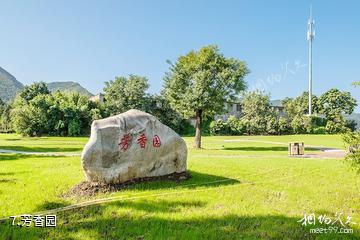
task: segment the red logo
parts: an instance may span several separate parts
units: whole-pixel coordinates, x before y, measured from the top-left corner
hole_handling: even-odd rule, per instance
[[[153,146],[156,147],[160,147],[161,145],[161,141],[158,135],[154,135],[153,140]]]

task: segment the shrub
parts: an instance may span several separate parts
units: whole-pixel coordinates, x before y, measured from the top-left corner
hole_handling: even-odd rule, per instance
[[[325,128],[326,132],[327,133],[329,134],[344,133],[350,130],[349,128],[345,127],[345,126],[344,122],[340,121],[333,121],[329,120],[327,123]]]
[[[316,134],[325,134],[326,132],[326,130],[324,126],[319,126],[321,127],[317,127],[313,129],[313,133]]]
[[[278,121],[278,134],[290,134],[292,130],[290,125],[287,119],[283,117],[280,117]]]
[[[76,118],[71,119],[68,126],[68,136],[76,136],[80,135],[81,131],[81,125],[78,118],[74,117]]]
[[[349,128],[351,131],[356,131],[356,128],[357,124],[355,120],[346,120],[345,127]]]
[[[360,172],[360,133],[358,132],[349,132],[343,135],[343,139],[344,143],[348,146],[349,150],[349,153],[346,155],[345,160],[350,163],[350,166],[355,169],[359,174]]]
[[[307,116],[297,116],[292,120],[291,125],[292,128],[294,133],[296,134],[311,133],[312,129],[311,118],[310,118]]]
[[[238,119],[234,116],[230,116],[227,120],[227,125],[228,129],[227,129],[231,135],[242,135],[245,131],[245,127],[243,123],[240,119]]]
[[[217,119],[219,120],[213,121],[210,124],[210,133],[213,135],[228,135],[230,131],[229,130],[228,124],[224,121],[221,119]]]
[[[41,136],[44,131],[46,128],[46,117],[42,112],[37,109],[33,107],[27,107],[29,108],[24,108],[14,109],[12,112],[12,121],[16,132],[26,136]]]
[[[266,133],[271,135],[278,134],[279,130],[279,124],[278,120],[275,115],[271,115],[266,118]]]
[[[210,130],[210,134],[215,135],[242,135],[245,131],[245,126],[242,119],[238,119],[234,116],[230,116],[226,121],[219,119],[215,121],[212,121],[209,126]]]
[[[12,125],[15,131],[23,135],[32,136],[38,136],[42,134],[45,134],[61,136],[75,136],[87,134],[90,130],[92,120],[101,118],[102,110],[98,105],[90,101],[87,96],[83,96],[79,94],[75,93],[64,94],[58,91],[50,94],[49,92],[41,93],[32,93],[39,88],[37,86],[33,87],[29,87],[22,95],[26,96],[23,98],[19,94],[12,105],[11,120]]]
[[[311,123],[314,129],[315,128],[323,126],[325,127],[326,125],[326,121],[327,123],[326,119],[318,116],[311,116]]]
[[[188,120],[184,119],[182,119],[179,127],[178,134],[179,134],[183,136],[191,136],[195,135],[195,129],[193,125],[191,125],[191,124]]]

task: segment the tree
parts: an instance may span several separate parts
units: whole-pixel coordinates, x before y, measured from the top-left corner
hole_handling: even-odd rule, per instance
[[[39,95],[30,100],[29,104],[19,101],[20,100],[15,101],[14,108],[11,113],[11,119],[13,127],[16,132],[26,136],[40,136],[47,131],[47,121],[46,108],[42,108],[45,102],[44,95]]]
[[[4,103],[0,97],[0,116],[1,116],[3,112],[6,107],[5,101]]]
[[[347,132],[347,133],[343,135],[343,140],[349,150],[349,152],[346,156],[345,159],[349,164],[350,162],[350,166],[360,174],[360,133],[358,132]]]
[[[354,109],[357,105],[357,101],[351,96],[350,92],[342,92],[339,90],[334,88],[329,90],[320,96],[319,101],[321,108],[321,113],[323,113],[326,115],[327,119],[331,120],[337,118],[343,114],[351,114],[354,110]]]
[[[243,114],[242,119],[246,127],[247,133],[252,135],[255,134],[263,134],[267,132],[267,129],[271,133],[273,133],[276,127],[274,121],[274,113],[271,108],[270,103],[270,99],[269,95],[267,95],[259,91],[252,91],[244,94],[242,101],[242,110]],[[270,122],[267,121],[270,120]]]
[[[51,93],[38,86],[38,83],[34,83],[35,87],[31,85],[24,88],[25,93],[21,92],[16,98],[11,113],[11,122],[16,132],[28,136],[40,136],[41,134],[45,134],[63,136],[77,136],[89,133],[91,121],[102,117],[103,111],[99,104],[90,101],[88,97],[77,93],[62,93],[58,91]]]
[[[290,124],[293,132],[296,134],[311,133],[312,131],[312,124],[311,117],[310,117],[306,115],[297,115],[291,120]]]
[[[347,146],[350,152],[346,155],[345,160],[347,160],[354,169],[360,174],[360,133],[359,131],[353,132],[348,131],[343,136],[343,140],[344,142]],[[353,83],[354,86],[360,86],[360,81],[358,81]]]
[[[232,58],[226,58],[219,50],[217,46],[210,45],[202,48],[198,51],[191,51],[187,54],[178,58],[175,64],[170,63],[169,71],[165,74],[164,81],[164,94],[169,101],[172,108],[182,114],[185,118],[196,117],[196,129],[194,147],[201,148],[201,133],[202,121],[209,117],[213,117],[215,113],[220,113],[224,111],[224,104],[233,99],[240,91],[244,90],[246,86],[244,78],[249,72],[245,62]]]
[[[356,81],[351,84],[355,87],[356,87],[360,86],[360,80],[358,81]]]
[[[124,77],[117,77],[113,80],[105,83],[105,87],[104,87],[106,106],[110,115],[121,113],[134,108],[137,109],[144,110],[144,103],[146,96],[146,92],[149,87],[148,80],[144,77],[139,76],[135,75],[130,75],[128,78]]]
[[[304,133],[311,133],[313,129],[317,127],[317,125],[313,123],[312,117],[307,116],[309,107],[308,103],[309,97],[308,92],[303,92],[301,95],[295,98],[286,98],[282,101],[284,107],[285,117],[288,123],[287,123],[291,128],[292,132],[297,134]],[[319,113],[320,106],[319,105],[319,99],[314,95],[312,95],[312,109],[314,114]],[[284,124],[284,120],[282,120],[282,124]]]
[[[10,110],[11,112],[11,104],[7,104],[0,99],[0,132],[9,132],[12,130],[11,123]]]
[[[172,109],[170,105],[168,100],[163,96],[154,95],[150,95],[145,99],[144,110],[145,112],[149,113],[158,118],[159,121],[168,126],[172,129],[178,133],[181,133],[185,131],[184,127],[186,127],[186,122],[179,113]]]
[[[354,110],[355,106],[357,106],[357,101],[351,96],[350,92],[342,92],[337,89],[331,89],[326,92],[320,96],[319,100],[321,108],[321,113],[325,114],[327,120],[326,127],[326,133],[332,133],[345,132],[349,130],[346,126],[348,124],[344,118],[343,114],[351,114]]]
[[[290,120],[294,119],[293,118],[302,116],[306,114],[308,114],[309,106],[308,104],[309,98],[308,92],[303,92],[302,94],[294,99],[292,98],[285,98],[282,103],[284,107],[285,113]],[[312,107],[313,113],[318,113],[319,111],[319,102],[318,98],[314,95],[312,95]]]
[[[266,117],[266,133],[270,135],[272,135],[279,134],[279,130],[280,126],[279,125],[279,121],[278,116],[276,112],[272,110],[270,110],[268,115]]]
[[[43,82],[36,82],[28,86],[25,86],[23,90],[19,94],[21,98],[28,102],[38,95],[43,94],[50,94],[50,92],[48,89],[47,85]]]
[[[46,84],[42,82],[37,82],[25,87],[15,99],[11,113],[11,119],[12,125],[15,131],[23,135],[30,136],[39,136],[44,133],[48,132],[47,123],[47,109],[49,106],[46,96],[50,96],[50,92],[47,88]]]
[[[90,101],[87,96],[81,95],[77,93],[62,93],[58,91],[53,94],[49,100],[51,102],[47,112],[48,112],[48,118],[49,134],[53,135],[68,136],[75,136],[82,135],[90,133],[89,132],[92,121],[97,119],[102,118],[103,111],[98,103]]]
[[[290,124],[286,118],[284,117],[280,117],[278,121],[278,134],[282,135],[283,134],[287,134],[291,133],[291,128]]]

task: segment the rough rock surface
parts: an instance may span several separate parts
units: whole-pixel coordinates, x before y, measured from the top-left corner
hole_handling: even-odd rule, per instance
[[[118,115],[103,119],[94,121],[91,128],[91,135],[89,140],[82,152],[81,161],[87,180],[92,182],[121,183],[134,179],[148,177],[162,176],[174,173],[186,172],[187,148],[185,142],[178,134],[149,114],[138,110],[133,109]]]

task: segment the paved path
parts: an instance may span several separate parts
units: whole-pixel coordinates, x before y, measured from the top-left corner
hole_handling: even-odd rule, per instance
[[[341,149],[324,147],[322,146],[309,145],[305,145],[306,148],[318,149],[318,150],[322,151],[318,153],[307,154],[299,156],[299,157],[306,158],[344,158],[346,154],[346,151]],[[0,153],[11,153],[29,155],[55,156],[81,156],[81,154],[80,153],[76,153],[42,152],[36,152],[20,151],[14,150],[0,149]],[[223,140],[226,142],[254,142],[261,143],[274,144],[279,145],[288,146],[288,143],[272,141],[258,140],[247,138],[245,139]]]
[[[344,158],[347,153],[346,151],[341,149],[336,148],[322,147],[324,146],[307,145],[305,143],[305,148],[310,148],[319,150],[322,151],[318,153],[306,154],[297,156],[293,156],[293,157],[304,158],[333,158],[340,159]],[[245,139],[223,140],[226,142],[251,142],[264,143],[288,146],[288,143],[272,141],[258,140],[247,138]]]
[[[81,154],[79,153],[70,153],[52,152],[38,152],[20,151],[16,150],[0,149],[0,153],[13,153],[17,154],[32,155],[52,156],[81,156]]]

